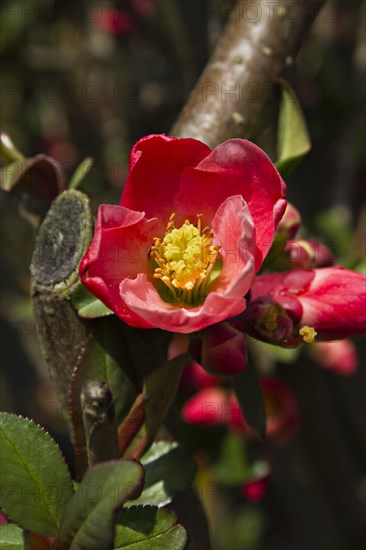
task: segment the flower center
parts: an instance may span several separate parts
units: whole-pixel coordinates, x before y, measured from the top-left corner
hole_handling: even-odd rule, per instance
[[[193,225],[187,219],[179,229],[174,226],[174,212],[170,217],[163,238],[154,237],[154,243],[151,249],[150,256],[157,266],[154,270],[154,278],[160,279],[164,285],[165,292],[161,293],[162,297],[168,301],[176,301],[183,302],[187,305],[193,306],[202,303],[207,294],[208,288],[214,277],[213,270],[220,246],[213,244],[213,233],[209,227],[201,228],[201,214],[197,215],[197,224]]]

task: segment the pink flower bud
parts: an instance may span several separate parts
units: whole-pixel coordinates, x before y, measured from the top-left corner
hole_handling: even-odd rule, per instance
[[[288,202],[286,209],[282,218],[277,228],[276,235],[286,235],[288,239],[293,238],[297,231],[301,223],[301,216],[299,212],[293,205]]]
[[[311,346],[311,353],[314,359],[322,366],[328,369],[332,370],[338,374],[346,376],[353,374],[357,370],[358,364],[358,359],[356,349],[352,341],[345,339],[343,340],[328,342],[320,342]]]
[[[316,267],[326,267],[331,266],[334,262],[334,258],[330,250],[322,243],[315,241],[309,241],[301,239],[297,239],[295,240],[289,240],[285,246],[284,252],[286,259],[286,265],[288,270],[297,269],[306,269]]]

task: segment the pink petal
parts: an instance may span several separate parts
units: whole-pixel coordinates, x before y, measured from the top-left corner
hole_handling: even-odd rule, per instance
[[[121,280],[127,278],[134,278],[142,271],[146,273],[153,271],[148,258],[148,252],[154,236],[158,230],[158,224],[156,220],[147,220],[142,212],[135,212],[119,206],[101,205],[98,211],[94,236],[92,241],[80,265],[80,278],[85,287],[124,320],[135,326],[136,320],[139,327],[147,327],[151,326],[131,312],[122,301],[119,291]]]
[[[217,242],[226,243],[222,248],[223,264],[221,273],[211,285],[208,296],[202,305],[191,308],[186,308],[165,302],[160,296],[154,286],[145,273],[140,273],[134,280],[126,279],[121,282],[120,289],[121,300],[125,303],[130,310],[143,319],[150,325],[169,331],[184,333],[188,333],[196,331],[241,313],[245,308],[245,302],[244,297],[251,285],[255,275],[253,258],[250,253],[250,246],[253,241],[253,223],[247,206],[241,196],[228,198],[218,209],[212,224]],[[231,246],[235,242],[234,254]]]
[[[173,202],[175,196],[179,189],[181,172],[188,167],[194,167],[212,151],[208,146],[195,139],[178,139],[163,135],[150,135],[139,140],[132,148],[130,158],[130,171],[121,198],[120,205],[138,211],[144,210],[147,217],[160,217],[165,223],[174,209]]]
[[[213,150],[210,154],[195,167],[188,168],[183,172],[181,180],[181,189],[177,194],[175,201],[177,211],[187,216],[203,213],[205,217],[205,222],[211,218],[218,207],[228,196],[241,195],[248,204],[256,229],[255,241],[256,253],[256,269],[258,270],[272,243],[275,230],[285,210],[286,202],[283,198],[286,186],[267,155],[255,145],[246,140],[234,139],[227,141]]]

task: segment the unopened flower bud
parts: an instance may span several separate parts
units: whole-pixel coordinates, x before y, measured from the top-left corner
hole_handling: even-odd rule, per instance
[[[247,361],[246,342],[243,327],[240,321],[236,318],[232,318],[227,321],[222,322],[209,327],[191,336],[189,350],[191,357],[203,367],[206,371],[215,376],[233,376],[241,372],[245,369]]]
[[[307,269],[317,267],[326,267],[332,265],[334,262],[334,258],[332,252],[322,243],[315,241],[309,241],[301,239],[294,240],[289,240],[285,246],[284,252],[286,259],[286,265],[287,269]]]
[[[277,228],[276,235],[286,235],[289,240],[294,237],[301,223],[301,216],[297,209],[293,205],[288,202],[285,212]]]
[[[293,331],[293,324],[291,319],[286,312],[283,307],[268,296],[261,296],[254,301],[249,303],[246,310],[241,317],[246,331],[254,337],[269,343],[277,344],[281,344],[285,341],[290,338]]]

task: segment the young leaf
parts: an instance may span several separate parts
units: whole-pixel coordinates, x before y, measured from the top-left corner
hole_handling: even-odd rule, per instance
[[[143,482],[143,467],[137,462],[120,460],[102,463],[89,468],[78,489],[67,505],[62,519],[61,534],[61,550],[111,550],[114,538],[114,532],[115,512],[125,501],[139,495]]]
[[[179,383],[183,368],[187,361],[187,354],[182,354],[166,362],[148,376],[145,380],[142,394],[148,398],[145,404],[145,415],[144,422],[124,454],[125,458],[137,458],[141,457],[143,453],[152,443],[174,399]],[[121,440],[121,433],[119,430],[119,436]]]
[[[277,78],[281,88],[281,99],[278,126],[278,159],[276,166],[281,175],[285,176],[289,174],[295,166],[311,149],[311,144],[305,119],[299,102],[294,91],[286,80],[282,78]]]
[[[192,483],[196,470],[196,465],[184,448],[179,446],[177,442],[158,441],[153,444],[149,450],[141,459],[145,472],[145,480],[144,489],[138,499],[125,506],[132,506],[138,504],[152,504],[160,507],[169,504],[172,500],[175,494],[186,489]]]
[[[0,548],[7,550],[24,550],[24,539],[23,530],[13,524],[8,524],[4,525],[0,525]]]
[[[94,319],[100,317],[108,316],[114,313],[98,299],[94,296],[80,283],[73,293],[72,298],[72,304],[78,313],[79,316],[83,318]]]
[[[63,509],[71,494],[71,479],[63,458],[55,442],[43,429],[32,421],[12,414],[0,413],[0,458],[2,478],[2,488],[0,506],[8,517],[24,529],[47,536],[57,536]]]
[[[81,184],[93,165],[94,161],[92,157],[86,157],[80,164],[75,171],[72,177],[69,182],[68,189],[77,189]]]
[[[263,440],[265,436],[266,424],[266,415],[261,387],[253,362],[248,357],[248,362],[245,371],[233,377],[232,378],[232,382],[241,410],[246,421],[250,427],[260,440]]]
[[[19,160],[23,160],[24,156],[16,147],[12,140],[8,134],[4,132],[0,132],[0,159],[6,163],[11,163]]]
[[[181,525],[176,523],[176,516],[172,511],[151,506],[134,506],[128,509],[123,509],[118,515],[114,545],[114,550],[122,550],[126,548],[129,550],[183,550],[187,540],[185,529]]]

